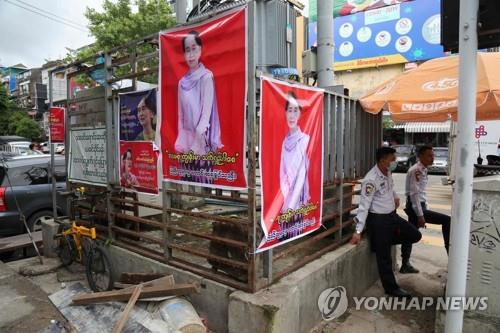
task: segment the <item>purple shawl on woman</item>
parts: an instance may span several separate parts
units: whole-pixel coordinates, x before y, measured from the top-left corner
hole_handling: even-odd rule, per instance
[[[293,133],[288,133],[283,142],[282,146],[280,168],[280,185],[281,191],[284,197],[284,203],[281,211],[285,212],[289,209],[297,209],[308,202],[310,199],[308,178],[307,180],[308,173],[309,161],[307,155],[307,148],[310,137],[299,129]]]
[[[179,82],[178,87],[178,127],[179,131],[177,139],[175,143],[175,149],[180,152],[186,153],[192,150],[196,154],[203,155],[211,151],[216,151],[223,147],[221,140],[221,134],[215,90],[213,73],[207,69],[200,63],[199,68],[192,72],[188,72]]]

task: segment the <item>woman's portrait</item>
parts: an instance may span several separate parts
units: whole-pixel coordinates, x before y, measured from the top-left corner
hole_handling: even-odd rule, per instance
[[[146,95],[141,99],[137,107],[137,117],[140,124],[142,128],[142,130],[137,136],[135,140],[138,141],[155,141],[156,119],[156,89],[153,89]]]
[[[195,154],[202,155],[222,149],[220,125],[214,82],[214,76],[212,72],[204,66],[200,60],[202,56],[203,48],[203,44],[200,35],[197,31],[190,31],[182,40],[182,48],[185,61],[188,67],[188,71],[180,80],[178,84],[178,136],[175,142],[175,148],[177,152],[186,153],[192,150]]]
[[[129,147],[122,156],[121,161],[121,173],[120,182],[121,186],[125,187],[126,188],[131,188],[137,186],[139,186],[139,183],[135,175],[131,173],[133,161],[132,160],[132,151]]]
[[[307,149],[310,139],[309,135],[302,132],[299,125],[299,121],[302,113],[302,109],[300,102],[297,98],[295,93],[292,91],[287,94],[286,102],[284,108],[284,114],[288,128],[288,131],[284,139],[282,144],[280,166],[280,188],[284,198],[284,202],[280,212],[284,213],[289,209],[297,210],[310,200],[308,173],[309,161],[307,155]]]

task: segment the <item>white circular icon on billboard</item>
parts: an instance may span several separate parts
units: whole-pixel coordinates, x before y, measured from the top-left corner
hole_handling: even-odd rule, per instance
[[[369,27],[365,26],[364,26],[360,28],[357,33],[357,37],[358,41],[363,43],[369,41],[372,35],[372,31]]]
[[[384,47],[388,45],[390,43],[391,39],[391,34],[387,31],[381,31],[376,35],[375,40],[376,45],[380,47]]]
[[[409,18],[402,18],[398,20],[395,27],[396,32],[401,35],[405,35],[409,33],[412,28],[413,23],[412,22]]]
[[[350,23],[345,23],[340,26],[339,35],[343,38],[347,38],[351,36],[353,32],[354,29],[352,24]]]
[[[353,50],[353,45],[351,42],[345,41],[340,45],[339,50],[340,55],[344,57],[347,57],[352,54]]]
[[[400,53],[404,53],[410,50],[412,46],[412,40],[410,37],[406,36],[400,36],[396,41],[395,46],[396,50]]]
[[[425,21],[422,27],[422,35],[425,41],[431,44],[440,44],[441,30],[441,19],[439,14],[430,17]]]

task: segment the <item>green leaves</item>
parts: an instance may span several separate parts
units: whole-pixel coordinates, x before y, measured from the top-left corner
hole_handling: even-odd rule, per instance
[[[69,63],[79,60],[85,60],[100,52],[106,52],[118,46],[126,44],[131,41],[139,39],[169,28],[175,25],[175,17],[169,4],[163,0],[135,0],[132,5],[131,0],[121,0],[115,1],[105,0],[103,4],[103,9],[101,12],[88,7],[85,14],[90,23],[88,27],[92,35],[96,39],[95,43],[73,54],[68,54],[65,60]],[[118,58],[127,55],[134,54],[138,55],[153,52],[157,47],[149,44],[144,44],[134,48],[130,48],[119,52],[113,53],[113,57]],[[129,73],[131,69],[131,65],[126,63],[114,69],[113,77],[119,77]],[[155,59],[149,59],[151,60],[137,63],[137,72],[150,68],[155,65]],[[157,82],[157,75],[150,75],[150,77],[143,77],[142,80],[153,83]],[[85,78],[79,77],[77,82],[86,82]],[[87,65],[93,65],[92,62]]]

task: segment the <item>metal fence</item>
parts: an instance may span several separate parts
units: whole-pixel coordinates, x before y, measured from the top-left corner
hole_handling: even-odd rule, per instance
[[[119,116],[118,93],[135,90],[136,81],[158,72],[157,34],[112,50],[103,54],[105,62],[100,64],[93,59],[83,67],[81,63],[54,70],[72,70],[68,75],[67,124],[66,140],[74,128],[102,123],[106,125],[107,145],[107,187],[109,194],[96,210],[102,223],[98,227],[100,237],[108,239],[111,243],[139,254],[245,291],[254,292],[276,281],[322,255],[342,245],[350,238],[353,228],[350,212],[357,207],[353,204],[355,182],[367,172],[373,163],[375,150],[382,142],[381,114],[376,116],[363,112],[358,102],[346,96],[325,92],[324,104],[324,168],[323,229],[271,251],[255,254],[256,244],[260,243],[263,233],[260,227],[261,193],[257,154],[258,138],[259,84],[255,69],[262,64],[256,60],[264,58],[259,47],[248,47],[248,106],[247,110],[248,176],[248,188],[243,191],[231,191],[173,184],[163,181],[160,194],[163,202],[155,203],[139,200],[136,193],[126,191],[119,186],[117,163]],[[97,69],[105,71],[105,83],[92,94],[75,98],[69,95],[69,80]],[[256,26],[258,10],[265,10],[261,1],[248,3],[249,23],[248,45],[257,45],[259,30]],[[72,217],[89,213],[89,205],[84,202],[77,205]],[[113,86],[125,79],[132,79],[132,85],[128,88]],[[151,209],[150,216],[139,216],[140,207]],[[95,106],[86,110],[76,107],[85,102]],[[83,184],[69,182],[67,188],[72,189]]]

